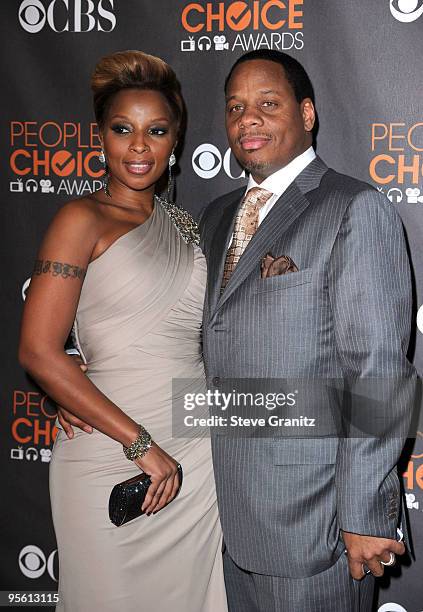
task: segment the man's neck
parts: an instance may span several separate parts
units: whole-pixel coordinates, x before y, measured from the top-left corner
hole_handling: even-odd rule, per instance
[[[257,186],[268,190],[273,193],[277,194],[285,190],[288,185],[293,182],[298,175],[315,159],[316,155],[313,148],[311,146],[306,150],[292,160],[285,166],[272,173],[272,174],[259,181],[256,180],[254,176],[250,175],[248,183],[248,189]]]

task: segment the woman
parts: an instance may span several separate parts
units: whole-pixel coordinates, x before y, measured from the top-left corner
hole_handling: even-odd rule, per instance
[[[178,82],[171,68],[158,58],[136,51],[125,51],[104,58],[97,64],[92,80],[95,113],[99,127],[106,169],[104,189],[64,205],[53,220],[41,245],[24,312],[20,348],[20,362],[57,403],[93,428],[93,434],[78,429],[71,440],[60,427],[54,446],[50,472],[51,503],[59,553],[60,574],[58,611],[149,611],[218,612],[226,610],[221,553],[221,536],[212,469],[209,438],[184,439],[171,437],[172,378],[192,380],[187,392],[204,392],[204,373],[201,359],[200,332],[206,277],[205,259],[195,243],[196,230],[188,220],[154,195],[157,182],[172,162],[183,116],[183,103]],[[147,514],[117,528],[108,519],[108,498],[114,485],[141,472],[150,474],[152,483],[142,508]],[[89,367],[87,377],[63,348],[72,325],[76,344]],[[179,495],[177,467],[181,463],[185,477]]]

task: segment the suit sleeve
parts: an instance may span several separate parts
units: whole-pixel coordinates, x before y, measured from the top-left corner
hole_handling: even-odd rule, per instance
[[[382,194],[369,189],[358,194],[351,200],[343,219],[331,254],[328,273],[328,287],[333,315],[336,346],[342,367],[345,389],[342,410],[347,421],[346,432],[339,445],[336,470],[337,510],[340,528],[345,531],[395,539],[401,503],[400,488],[396,465],[399,459],[407,434],[412,411],[416,380],[415,370],[406,358],[412,317],[412,293],[410,269],[401,221],[395,210]]]

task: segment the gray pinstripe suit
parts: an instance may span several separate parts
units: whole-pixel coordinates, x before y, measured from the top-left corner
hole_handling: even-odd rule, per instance
[[[220,290],[225,255],[243,188],[222,196],[209,205],[201,220],[202,246],[208,262],[208,285],[203,324],[205,364],[210,387],[218,387],[221,378],[331,378],[384,377],[391,379],[390,400],[398,405],[399,418],[408,418],[401,389],[393,380],[413,380],[416,373],[406,358],[411,320],[411,290],[409,266],[400,219],[387,199],[368,185],[327,168],[318,156],[296,179],[267,215],[241,258],[222,296]],[[339,612],[359,609],[356,596],[359,588],[349,577],[340,530],[395,539],[401,503],[396,466],[404,439],[392,436],[377,438],[256,439],[215,435],[213,439],[214,463],[222,525],[229,559],[227,582],[231,611],[272,610]],[[261,280],[260,260],[270,250],[274,256],[290,255],[300,271]],[[251,588],[256,595],[246,596],[251,575],[271,580],[262,589],[256,581]],[[233,577],[234,564],[245,571],[245,584]]]

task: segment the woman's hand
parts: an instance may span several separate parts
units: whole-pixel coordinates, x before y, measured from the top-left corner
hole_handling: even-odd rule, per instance
[[[178,463],[153,441],[152,445],[142,459],[137,459],[133,462],[150,476],[151,482],[146,497],[142,506],[142,510],[148,515],[157,512],[174,499],[178,491],[179,487]]]

